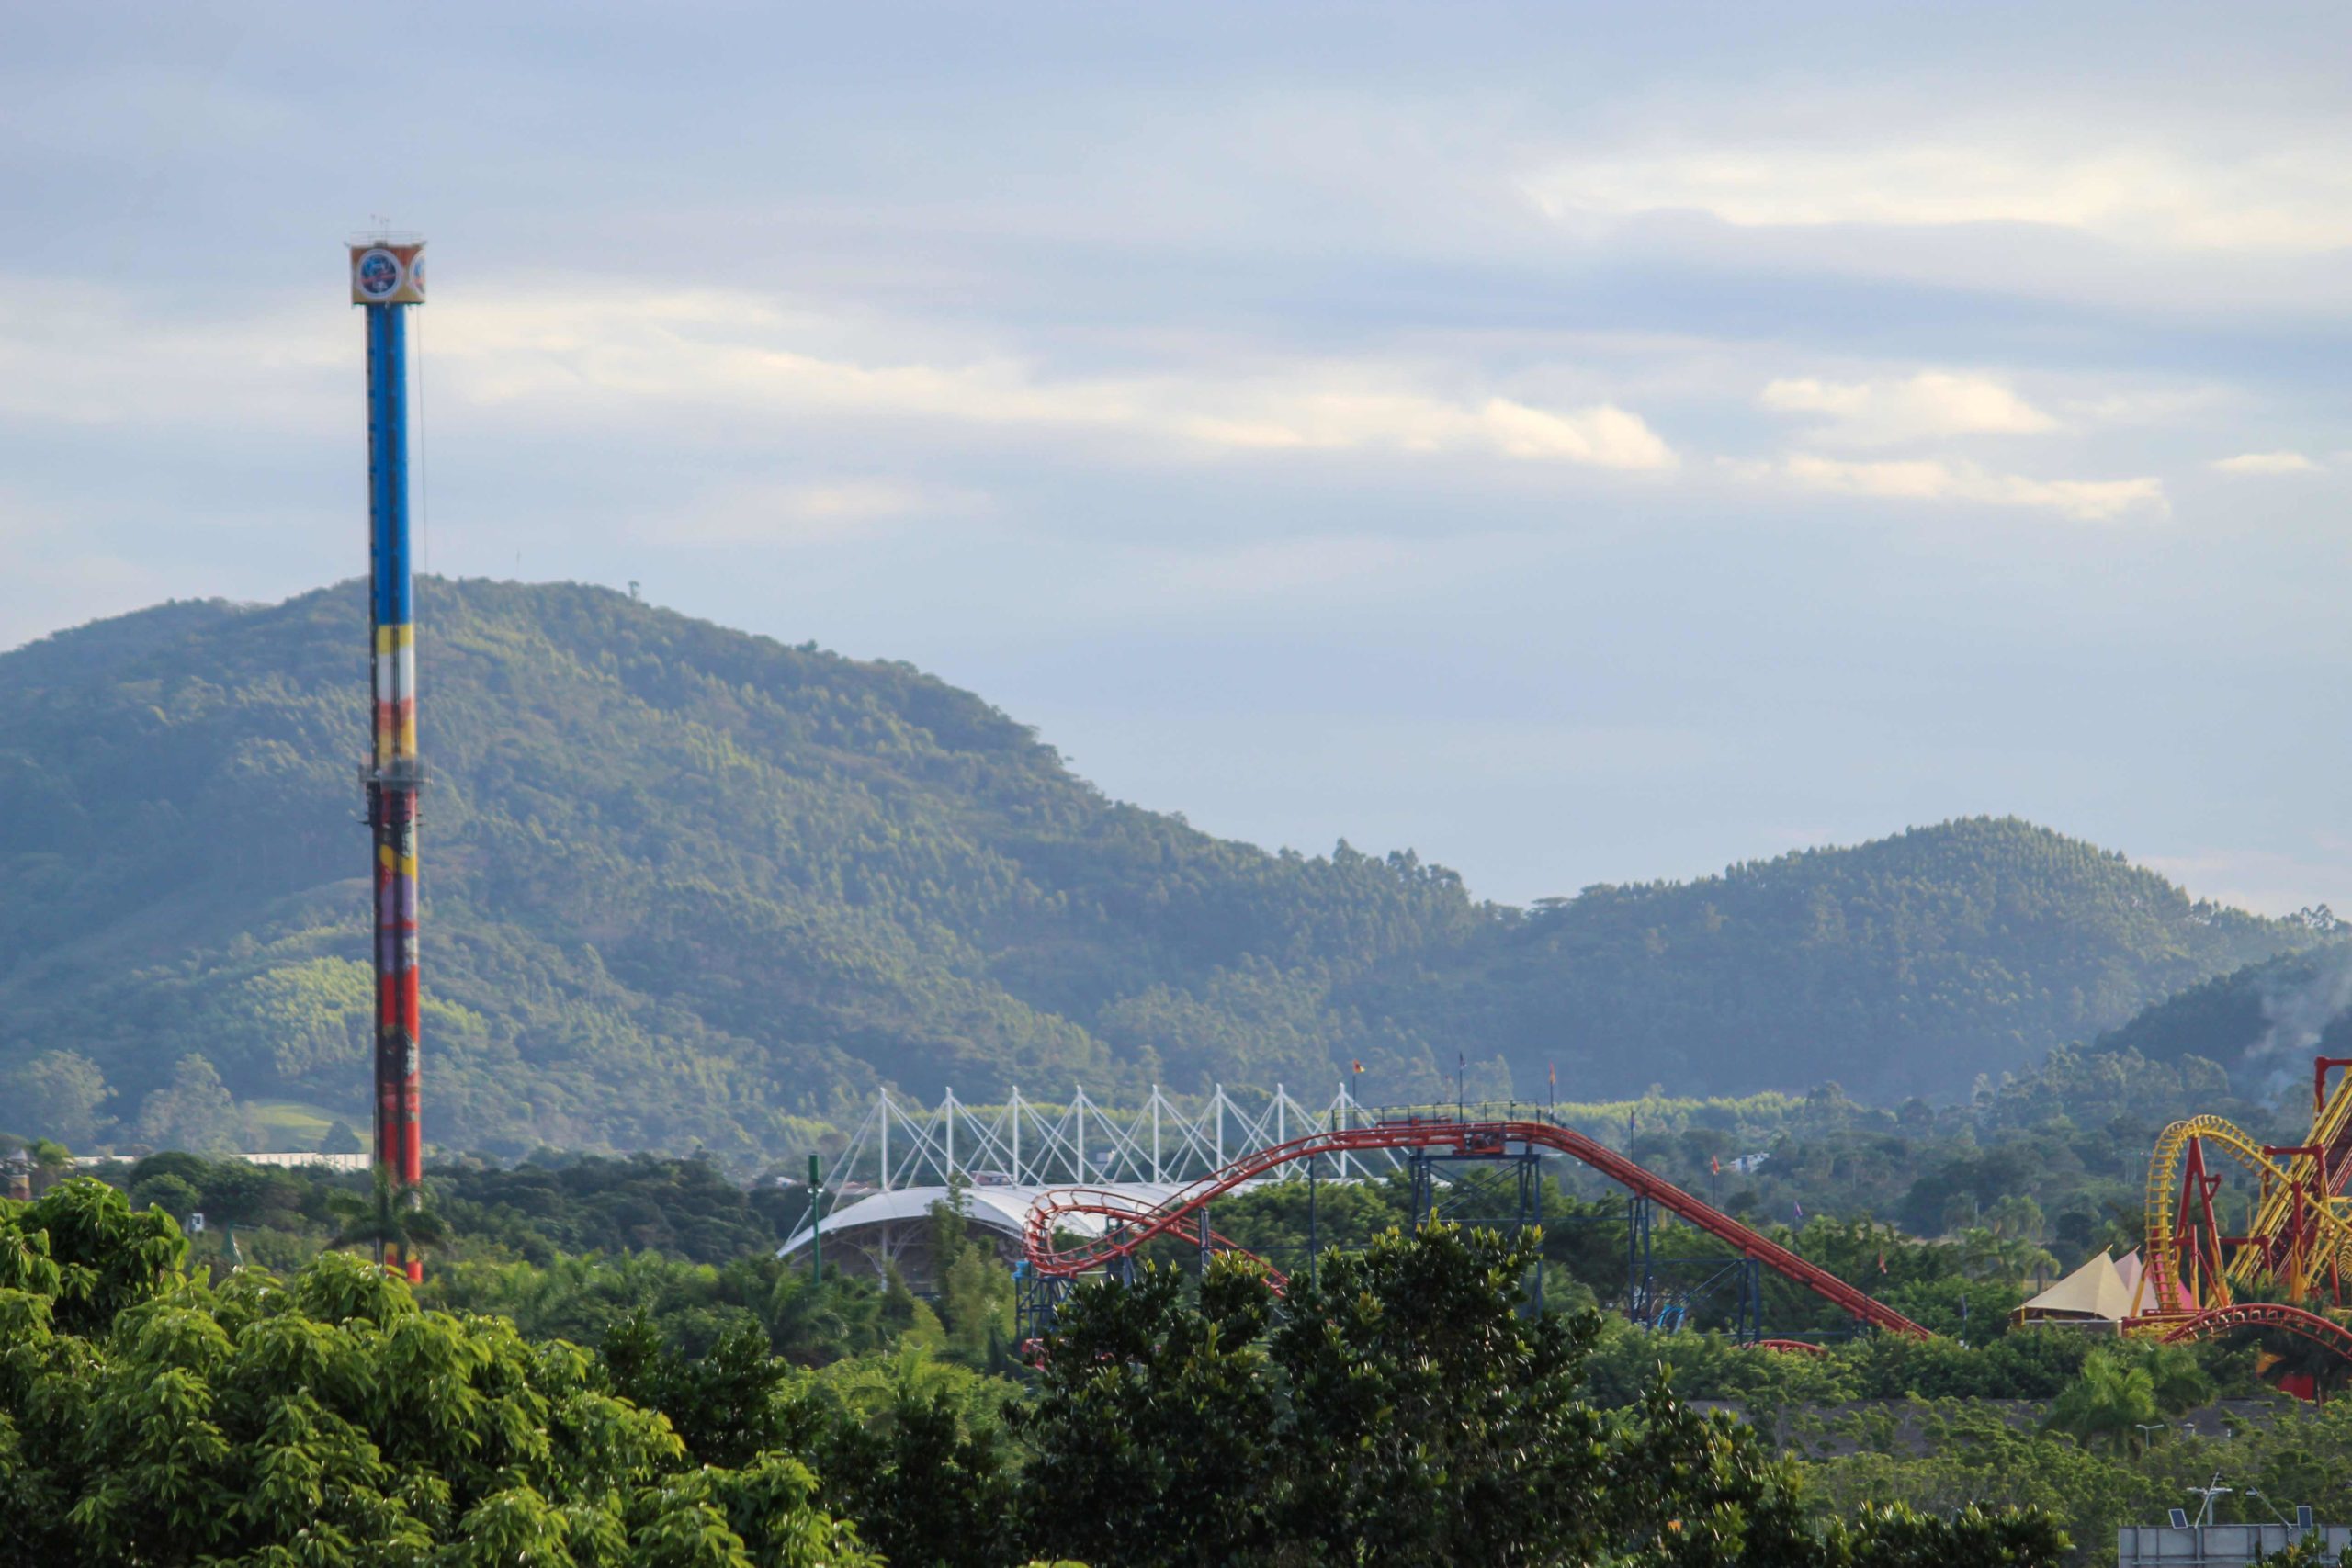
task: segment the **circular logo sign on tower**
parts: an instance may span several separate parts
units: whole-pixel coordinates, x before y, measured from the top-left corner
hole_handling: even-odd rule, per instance
[[[425,298],[424,245],[421,240],[378,238],[355,240],[350,246],[351,302],[365,305],[422,304]]]
[[[372,302],[386,302],[399,290],[403,280],[404,271],[398,257],[389,248],[374,247],[362,253],[356,261],[354,272],[355,288],[361,296]]]

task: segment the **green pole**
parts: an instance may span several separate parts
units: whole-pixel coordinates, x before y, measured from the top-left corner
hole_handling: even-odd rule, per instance
[[[812,1263],[817,1282],[821,1283],[822,1274],[820,1216],[821,1179],[819,1156],[812,1152],[808,1159]]]

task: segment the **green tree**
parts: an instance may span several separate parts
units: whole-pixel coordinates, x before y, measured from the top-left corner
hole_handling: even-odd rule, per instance
[[[1010,1272],[999,1262],[991,1247],[974,1238],[967,1215],[966,1192],[960,1185],[952,1189],[950,1201],[933,1204],[931,1211],[931,1250],[933,1266],[939,1283],[938,1314],[944,1328],[948,1351],[967,1365],[1001,1370],[1006,1367],[1014,1315],[1014,1291]]]
[[[2103,1445],[2119,1450],[2138,1445],[2140,1425],[2158,1425],[2163,1413],[2156,1396],[2154,1381],[2147,1365],[2131,1365],[2110,1351],[2098,1350],[2086,1357],[2079,1377],[2064,1390],[2053,1404],[2046,1422],[2050,1429],[2072,1435],[2087,1445]]]
[[[1817,1525],[1805,1513],[1793,1472],[1748,1426],[1677,1402],[1662,1377],[1630,1408],[1604,1412],[1583,1399],[1582,1367],[1600,1330],[1596,1317],[1527,1314],[1521,1285],[1539,1254],[1539,1239],[1438,1227],[1383,1236],[1358,1257],[1327,1256],[1311,1284],[1295,1280],[1277,1327],[1263,1275],[1244,1260],[1217,1258],[1190,1306],[1176,1274],[1155,1268],[1130,1287],[1105,1283],[1079,1288],[1050,1337],[1035,1404],[1017,1419],[1033,1452],[1021,1484],[1032,1550],[1135,1564],[1414,1562],[1706,1564],[2057,1562],[2066,1540],[2043,1516],[1925,1517],[1896,1509]]]
[[[327,1253],[286,1284],[247,1269],[214,1291],[183,1272],[184,1244],[168,1214],[133,1211],[119,1191],[77,1179],[29,1203],[0,1206],[0,1551],[11,1560],[77,1565],[319,1564],[368,1568],[420,1563],[617,1568],[625,1562],[873,1568],[852,1529],[822,1512],[815,1477],[788,1455],[762,1455],[739,1468],[695,1467],[668,1420],[607,1391],[591,1357],[569,1345],[529,1346],[503,1320],[420,1311],[405,1284],[359,1258]]]
[[[211,1062],[199,1053],[180,1057],[168,1086],[152,1093],[143,1100],[137,1128],[141,1140],[154,1147],[182,1149],[201,1155],[231,1155],[248,1145],[249,1133],[244,1118]]]
[[[423,1186],[401,1183],[393,1177],[389,1167],[379,1165],[373,1168],[370,1191],[365,1195],[338,1191],[328,1194],[327,1208],[337,1227],[328,1245],[334,1247],[368,1246],[379,1259],[396,1254],[405,1259],[444,1245],[447,1232],[437,1213],[425,1204]]]
[[[77,1052],[59,1050],[37,1055],[0,1080],[12,1109],[10,1114],[25,1132],[72,1145],[87,1145],[96,1138],[100,1122],[99,1109],[112,1095],[99,1065]]]
[[[1266,1562],[1288,1495],[1278,1387],[1261,1338],[1270,1322],[1270,1299],[1261,1279],[1247,1263],[1227,1256],[1214,1260],[1195,1306],[1185,1305],[1183,1278],[1173,1269],[1151,1267],[1130,1287],[1106,1282],[1081,1285],[1066,1303],[1050,1340],[1034,1406],[1014,1416],[1030,1450],[1022,1490],[1023,1522],[1036,1551],[1091,1562],[1197,1568]]]

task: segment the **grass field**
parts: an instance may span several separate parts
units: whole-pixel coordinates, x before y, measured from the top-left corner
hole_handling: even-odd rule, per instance
[[[333,1123],[341,1119],[359,1132],[356,1124],[327,1109],[295,1101],[249,1101],[246,1107],[260,1138],[259,1152],[304,1152],[319,1150]]]

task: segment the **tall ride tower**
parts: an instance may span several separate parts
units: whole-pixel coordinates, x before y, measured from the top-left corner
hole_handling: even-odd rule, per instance
[[[407,311],[425,301],[424,244],[421,237],[383,234],[356,240],[350,246],[352,301],[365,309],[368,356],[373,719],[373,752],[361,769],[374,847],[374,953],[378,1008],[374,1065],[376,1165],[412,1203],[422,1175],[417,846],[418,795],[425,776],[417,746],[409,476]],[[421,1280],[422,1259],[379,1239],[379,1260]]]

